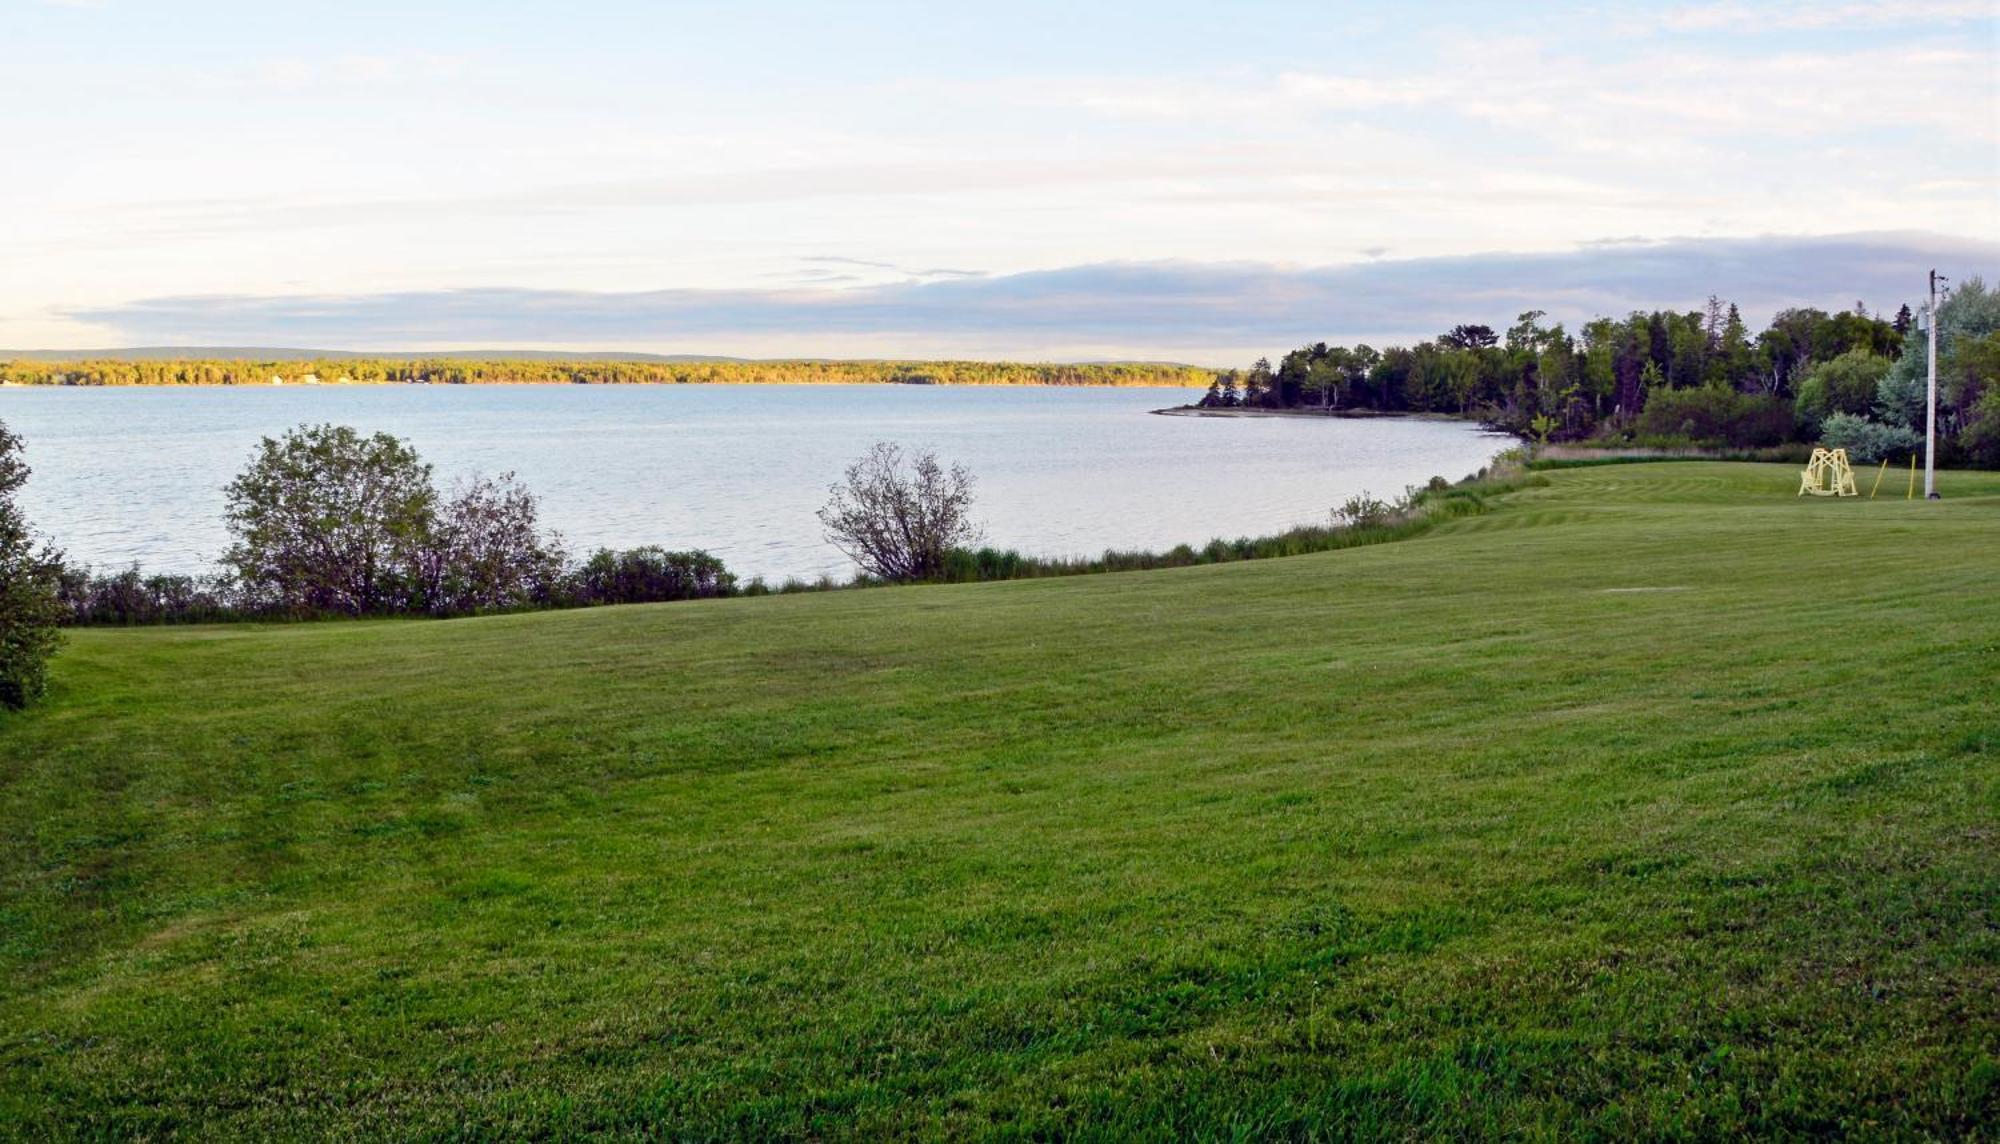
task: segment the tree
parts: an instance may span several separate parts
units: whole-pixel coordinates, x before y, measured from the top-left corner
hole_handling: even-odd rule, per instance
[[[47,665],[59,644],[58,623],[63,612],[56,585],[62,562],[60,553],[37,539],[13,499],[31,472],[20,456],[23,442],[0,422],[0,706],[19,708],[40,697],[46,691]]]
[[[921,452],[906,460],[900,446],[882,441],[846,469],[843,480],[829,486],[830,498],[818,513],[827,540],[871,575],[887,580],[904,581],[933,577],[942,572],[948,552],[979,540],[981,529],[968,517],[973,498],[973,476],[959,464],[946,469],[931,452]]]
[[[1966,386],[1958,381],[1964,371],[1954,371],[1954,354],[1962,344],[1971,345],[2000,330],[2000,291],[1988,291],[1982,277],[1976,275],[1968,277],[1940,303],[1937,330],[1940,356],[1939,367],[1941,432],[1950,433],[1954,425],[1970,420],[1979,397],[1981,385]],[[1910,337],[1878,389],[1878,411],[1886,421],[1923,429],[1929,359],[1927,337]]]
[[[222,558],[250,593],[275,606],[294,612],[368,614],[420,607],[424,588],[423,553],[433,542],[437,497],[430,480],[431,470],[407,443],[382,432],[366,437],[343,425],[302,426],[261,442],[248,467],[227,486],[226,520],[235,541]]]
[[[1289,353],[1280,362],[1272,378],[1267,397],[1268,403],[1274,407],[1286,408],[1299,406],[1312,393],[1319,379],[1313,376],[1331,352],[1323,341]]]
[[[1491,327],[1485,325],[1467,324],[1459,324],[1437,339],[1438,344],[1450,349],[1461,350],[1491,348],[1498,344],[1498,337]]]
[[[1237,401],[1237,375],[1235,370],[1216,372],[1206,392],[1198,403],[1201,407],[1218,408],[1233,406]]]
[[[1378,389],[1373,394],[1368,393],[1369,384],[1374,378],[1374,370],[1381,360],[1381,353],[1363,342],[1347,351],[1340,364],[1343,376],[1344,388],[1350,403],[1369,404],[1378,409],[1400,409],[1402,395],[1388,389]]]
[[[1216,384],[1220,404],[1224,406],[1235,406],[1240,404],[1238,371],[1231,369],[1217,376]]]
[[[419,554],[421,586],[427,609],[439,615],[524,607],[547,602],[567,563],[559,535],[543,533],[538,526],[539,501],[508,472],[495,478],[477,477],[461,482],[445,502]]]
[[[1317,357],[1306,371],[1302,385],[1304,394],[1313,398],[1321,408],[1330,408],[1341,403],[1345,379],[1342,364],[1346,351],[1342,349],[1337,349]]]
[[[1795,406],[1800,425],[1808,436],[1815,434],[1826,417],[1834,413],[1865,415],[1874,407],[1879,384],[1892,365],[1888,359],[1863,348],[1857,348],[1830,360],[1813,366],[1799,382]]]
[[[1739,388],[1755,384],[1755,355],[1747,334],[1747,328],[1735,303],[1730,303],[1727,307],[1719,343],[1710,359],[1709,380]]]
[[[1275,386],[1275,376],[1267,358],[1259,358],[1244,377],[1240,404],[1246,407],[1266,406]]]
[[[1870,464],[1887,459],[1898,459],[1910,455],[1923,446],[1922,433],[1904,426],[1880,423],[1863,416],[1836,412],[1826,418],[1821,429],[1822,442],[1829,448],[1844,448],[1853,464]]]

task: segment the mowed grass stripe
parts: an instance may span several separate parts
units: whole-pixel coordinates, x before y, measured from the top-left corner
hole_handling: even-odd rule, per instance
[[[663,1130],[682,1135],[1307,1135],[1513,1132],[1659,1136],[1765,1132],[1956,1135],[1991,1122],[1997,1096],[1995,762],[2000,750],[2000,476],[1944,473],[1945,504],[1795,501],[1787,467],[1675,463],[1575,470],[1414,541],[1307,557],[1075,579],[741,600],[459,621],[76,632],[48,707],[1,723],[0,1121],[30,1132],[451,1135]]]

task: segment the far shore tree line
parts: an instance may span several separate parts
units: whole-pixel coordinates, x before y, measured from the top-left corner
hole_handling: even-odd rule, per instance
[[[604,360],[401,358],[388,357],[303,360],[152,360],[0,361],[0,383],[24,386],[218,386],[431,384],[446,385],[523,384],[859,384],[1196,387],[1208,382],[1208,370],[1169,362],[1039,363],[970,361],[808,360],[660,362]]]
[[[1884,316],[1858,303],[1849,312],[1785,309],[1753,337],[1735,305],[1713,297],[1702,310],[1635,312],[1623,319],[1599,318],[1572,332],[1531,310],[1504,331],[1465,324],[1411,347],[1313,345],[1213,377],[1200,405],[1215,408],[1437,413],[1473,417],[1536,441],[1758,449],[1797,443],[1845,447],[1857,463],[1903,458],[1923,446],[1927,342],[1909,305]],[[1940,464],[2000,467],[2000,295],[1970,276],[1939,307],[1938,431]]]

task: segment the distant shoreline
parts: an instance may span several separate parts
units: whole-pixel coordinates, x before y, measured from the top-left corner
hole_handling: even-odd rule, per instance
[[[1200,392],[1199,384],[1150,379],[1118,381],[954,381],[948,382],[842,378],[816,379],[774,378],[749,380],[719,379],[685,380],[589,381],[514,379],[471,382],[385,381],[177,382],[83,382],[21,381],[0,379],[0,389],[29,390],[111,390],[115,389],[184,390],[226,390],[398,388],[481,389],[512,387],[555,388],[750,388],[780,386],[859,386],[921,388],[1096,389],[1166,389]],[[1258,411],[1276,414],[1288,411]],[[1153,410],[1165,414],[1175,410]]]
[[[396,359],[369,359],[263,361],[195,359],[52,362],[0,360],[0,384],[31,387],[203,387],[276,388],[358,385],[498,385],[879,384],[926,385],[1149,387],[1194,390],[1212,383],[1213,372],[1180,364],[1111,362],[1078,364],[963,361],[849,361],[810,359],[743,362],[661,362],[581,360]]]
[[[1219,418],[1290,418],[1359,420],[1378,419],[1397,419],[1459,422],[1478,419],[1470,414],[1455,414],[1430,411],[1385,411],[1366,409],[1211,407],[1186,405],[1151,410],[1154,414],[1168,416]]]

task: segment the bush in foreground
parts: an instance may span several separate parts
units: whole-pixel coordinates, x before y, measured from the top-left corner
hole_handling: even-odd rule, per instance
[[[830,499],[819,512],[826,539],[870,575],[895,582],[935,578],[945,570],[948,553],[978,540],[981,530],[969,517],[974,477],[961,465],[946,469],[932,452],[917,453],[906,461],[901,447],[882,441],[846,469],[843,480],[830,486]]]
[[[662,602],[735,595],[736,579],[719,559],[703,551],[672,552],[653,545],[624,551],[599,549],[566,579],[564,601],[578,606]]]
[[[31,473],[21,456],[22,441],[0,422],[0,707],[21,708],[45,692],[47,663],[58,645],[61,607],[56,590],[56,574],[61,564],[60,555],[35,536],[13,498]]]
[[[537,499],[509,474],[463,482],[447,498],[433,486],[431,469],[408,443],[383,432],[365,436],[346,426],[303,426],[262,441],[250,464],[228,487],[227,522],[235,541],[223,558],[240,596],[238,606],[251,612],[302,615],[460,614],[527,607],[550,600],[565,564],[559,538],[539,529]]]

